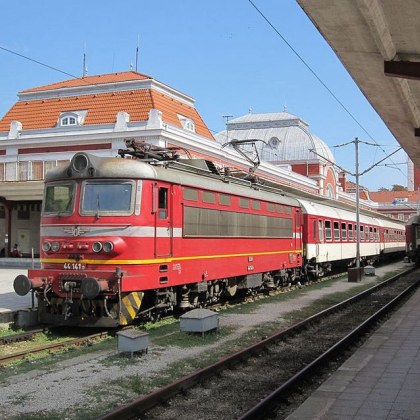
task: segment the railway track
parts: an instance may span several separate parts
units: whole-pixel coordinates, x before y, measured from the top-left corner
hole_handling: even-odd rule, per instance
[[[45,328],[36,328],[38,329],[34,329],[20,333],[11,334],[3,336],[0,337],[0,345],[9,345],[9,344],[18,342],[27,341],[33,340],[36,335],[40,333],[45,332]]]
[[[408,270],[356,296],[317,314],[222,360],[210,366],[193,373],[148,395],[139,398],[104,415],[102,419],[160,418],[200,418],[204,419],[229,418],[254,419],[276,416],[280,418],[286,417],[295,398],[295,391],[311,385],[312,378],[331,361],[335,362],[381,318],[420,285],[417,275]]]
[[[6,365],[12,361],[24,359],[31,355],[40,353],[45,352],[49,352],[56,351],[62,349],[66,347],[83,345],[90,342],[108,335],[110,334],[107,332],[98,332],[100,333],[91,334],[80,337],[42,346],[38,346],[33,348],[27,349],[9,354],[0,356],[0,366]],[[25,335],[30,334],[29,333],[22,333],[22,341]],[[38,333],[44,330],[34,330]],[[8,336],[9,338],[12,336]]]

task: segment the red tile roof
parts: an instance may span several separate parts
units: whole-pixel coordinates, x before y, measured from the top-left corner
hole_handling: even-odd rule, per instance
[[[16,120],[22,122],[23,130],[40,129],[46,129],[56,127],[61,113],[68,111],[88,110],[83,125],[112,124],[116,123],[116,116],[119,111],[126,111],[130,116],[130,122],[138,122],[147,121],[150,109],[154,108],[161,111],[163,121],[174,126],[182,127],[178,114],[193,120],[196,128],[196,133],[213,140],[213,136],[195,108],[185,103],[152,88],[153,89],[140,89],[91,94],[87,93],[77,96],[59,96],[45,99],[23,100],[17,102],[0,121],[0,131],[8,132],[12,121]],[[91,81],[100,80],[104,83],[113,83],[119,81],[131,80],[130,76],[138,80],[149,77],[135,72],[126,72],[108,75],[92,76],[84,78]],[[80,86],[80,79],[74,79],[28,90],[24,92],[34,92],[38,90],[47,90],[69,87]]]
[[[420,193],[417,191],[380,191],[378,192],[370,192],[370,196],[373,201],[380,203],[392,203],[396,199],[408,198],[408,202],[417,202],[420,198]]]
[[[152,79],[150,76],[139,73],[132,71],[123,72],[99,75],[76,78],[51,84],[43,86],[33,88],[21,91],[21,93],[40,92],[40,91],[61,89],[62,88],[68,88],[84,86],[103,84],[115,83],[134,80],[139,80]]]

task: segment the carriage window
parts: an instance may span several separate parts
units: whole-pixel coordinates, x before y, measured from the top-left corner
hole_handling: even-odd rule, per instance
[[[331,241],[332,239],[332,235],[331,222],[329,221],[325,221],[325,236],[327,241]]]
[[[318,224],[319,230],[318,228],[319,236],[319,240],[322,242],[324,239],[323,225],[323,221],[319,219]]]
[[[317,237],[317,222],[315,219],[313,222],[313,240],[316,241]]]
[[[69,214],[73,211],[73,207],[75,188],[75,183],[64,183],[62,184],[47,184],[45,191],[45,195],[43,203],[43,213],[46,214],[48,213],[53,214]]]
[[[341,223],[341,232],[342,240],[345,241],[347,240],[347,234],[346,223]]]
[[[334,229],[334,239],[335,241],[339,241],[340,240],[339,223],[340,222],[335,222],[333,223]]]
[[[369,227],[369,239],[372,240],[374,239],[373,234],[373,228],[371,227]]]
[[[374,228],[374,236],[375,240],[379,240],[379,235],[377,229],[378,228]]]
[[[365,238],[364,226],[360,226],[360,239],[362,240],[366,239]]]
[[[353,239],[353,226],[352,224],[348,224],[348,235],[349,241],[352,241]]]

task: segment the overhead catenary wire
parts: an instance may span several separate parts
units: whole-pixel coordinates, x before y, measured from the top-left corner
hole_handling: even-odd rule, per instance
[[[258,8],[252,0],[248,0],[253,7],[282,40],[310,72],[328,92],[343,109],[350,117],[367,135],[371,140],[375,142],[375,146],[380,147],[383,153],[387,153],[378,143],[374,138],[368,131],[357,119],[353,114],[327,85],[318,75],[306,61],[284,36],[280,32],[261,10]],[[400,168],[397,168],[404,176],[406,176]]]

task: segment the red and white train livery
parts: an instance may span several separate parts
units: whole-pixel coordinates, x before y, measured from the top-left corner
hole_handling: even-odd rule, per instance
[[[232,296],[240,289],[273,288],[304,278],[308,270],[318,276],[329,270],[332,264],[345,260],[347,264],[355,258],[355,216],[351,211],[285,196],[277,189],[219,173],[211,163],[203,160],[174,160],[152,164],[129,158],[103,158],[82,152],[76,154],[68,165],[47,174],[41,221],[41,268],[29,270],[28,276],[19,275],[14,282],[16,293],[23,295],[31,291],[37,295],[39,321],[54,324],[96,326],[113,326],[129,324],[137,317],[149,319],[176,308],[188,309],[219,300],[223,295]],[[385,253],[389,244],[385,232],[404,230],[397,223],[362,215],[362,256],[372,260]],[[121,150],[121,156],[137,154]],[[397,249],[400,238],[404,249],[404,238],[398,234]]]

